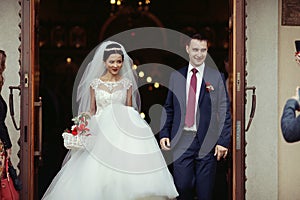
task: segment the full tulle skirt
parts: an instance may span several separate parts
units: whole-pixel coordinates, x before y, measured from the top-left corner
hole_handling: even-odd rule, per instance
[[[114,104],[107,107],[100,113],[91,117],[88,125],[91,135],[86,137],[83,141],[86,148],[78,150],[70,150],[61,169],[55,177],[44,195],[42,199],[49,199],[58,200],[65,199],[80,200],[84,199],[89,200],[112,200],[173,199],[178,195],[173,180],[151,129],[148,125],[133,108],[117,104]]]

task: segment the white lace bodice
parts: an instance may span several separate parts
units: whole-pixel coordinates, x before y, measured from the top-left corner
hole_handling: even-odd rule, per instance
[[[96,78],[98,79],[94,79],[90,85],[92,89],[94,89],[95,94],[96,106],[97,109],[96,114],[100,114],[103,109],[107,106],[113,103],[117,103],[125,105],[126,103],[127,91],[130,87],[132,84],[130,80],[126,78],[122,78],[122,79],[116,82],[107,82],[100,80],[102,79]]]

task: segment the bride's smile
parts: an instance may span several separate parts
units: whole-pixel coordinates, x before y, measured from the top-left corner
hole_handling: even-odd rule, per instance
[[[118,75],[119,72],[122,67],[123,63],[123,60],[121,55],[119,54],[111,54],[105,62],[105,63],[107,69],[107,73],[114,76]]]

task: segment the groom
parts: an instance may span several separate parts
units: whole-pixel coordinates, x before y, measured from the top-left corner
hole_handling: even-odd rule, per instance
[[[172,153],[173,163],[173,174],[176,187],[179,193],[179,200],[192,200],[194,196],[193,193],[196,189],[198,200],[211,200],[215,179],[217,160],[226,158],[231,136],[231,121],[230,110],[227,91],[224,80],[224,76],[217,69],[207,65],[206,60],[208,48],[207,39],[200,34],[196,34],[190,39],[186,45],[186,51],[189,56],[189,65],[176,71],[171,74],[169,84],[169,90],[164,107],[165,111],[162,116],[162,129],[160,133],[160,144],[162,149]]]

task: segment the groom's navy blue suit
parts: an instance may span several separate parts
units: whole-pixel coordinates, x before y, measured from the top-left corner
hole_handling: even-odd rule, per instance
[[[193,188],[196,188],[198,199],[211,199],[211,195],[215,178],[215,173],[217,160],[214,156],[214,149],[217,144],[227,148],[229,147],[231,135],[231,123],[230,106],[228,98],[227,90],[225,86],[224,77],[218,70],[206,65],[203,74],[203,80],[197,80],[202,81],[197,108],[196,121],[197,132],[184,131],[186,108],[186,80],[188,67],[181,68],[171,74],[169,84],[169,90],[164,107],[165,111],[162,116],[162,128],[160,134],[160,138],[170,138],[171,142],[171,150],[173,158],[173,172],[175,184],[180,195],[179,199],[188,200],[193,198]]]

